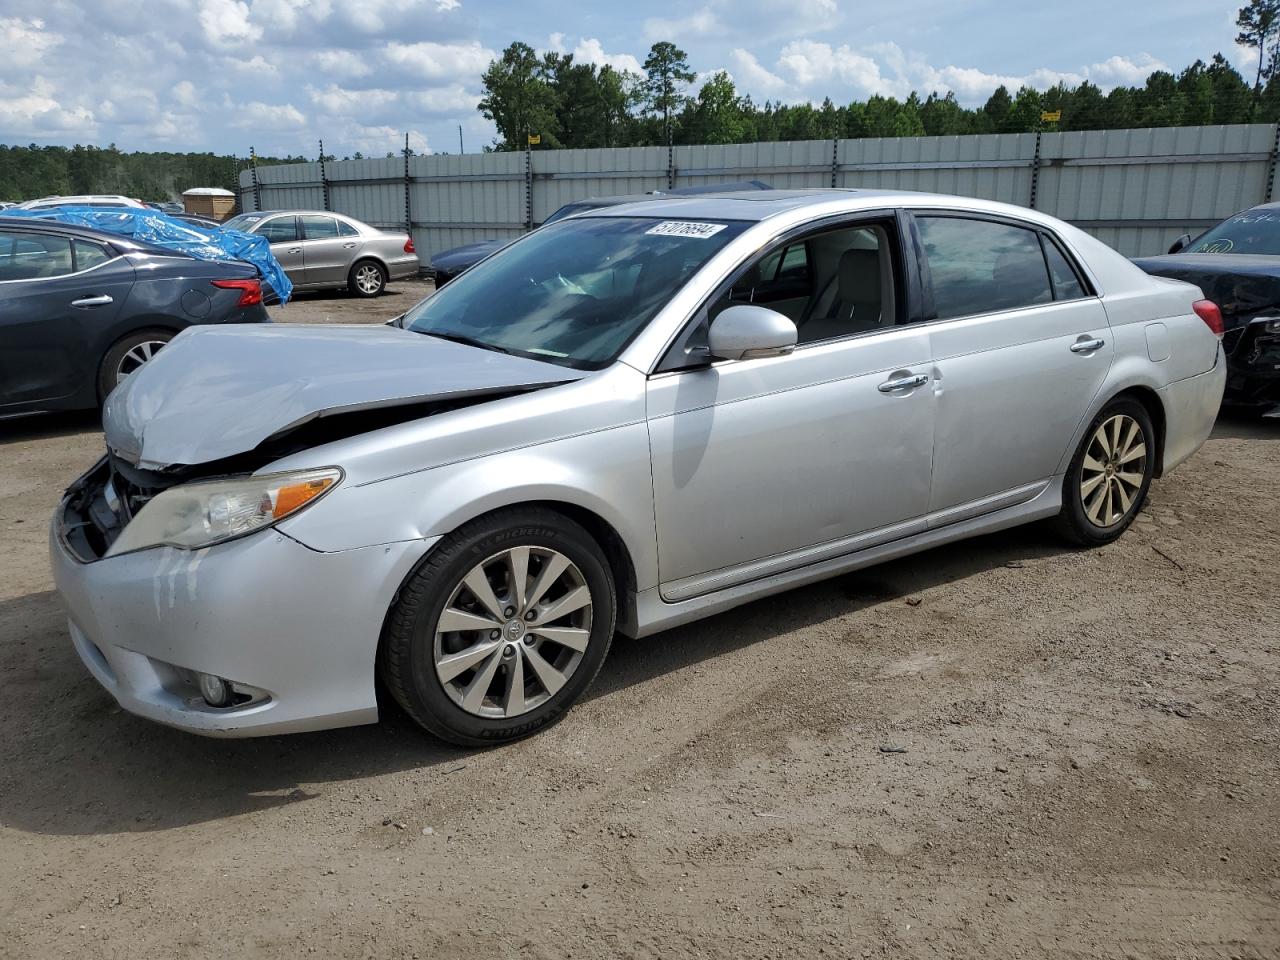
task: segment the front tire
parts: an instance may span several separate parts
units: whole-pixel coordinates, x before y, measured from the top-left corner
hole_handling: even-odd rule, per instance
[[[377,297],[384,291],[387,281],[387,272],[379,263],[369,260],[362,260],[353,265],[348,278],[348,287],[351,293],[357,296],[367,298]]]
[[[444,539],[404,585],[389,615],[380,654],[380,674],[387,689],[412,718],[437,737],[464,747],[488,746],[518,740],[558,720],[589,686],[605,660],[615,627],[616,595],[608,564],[599,546],[581,526],[553,511],[537,507],[504,510],[468,524]]]
[[[1109,403],[1091,422],[1069,466],[1064,481],[1062,510],[1057,519],[1058,530],[1072,543],[1089,547],[1105,545],[1118,539],[1132,523],[1145,502],[1155,470],[1157,445],[1156,436],[1149,413],[1141,403],[1125,396]]]

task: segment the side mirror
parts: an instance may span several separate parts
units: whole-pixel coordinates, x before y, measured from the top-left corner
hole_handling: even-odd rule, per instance
[[[1187,247],[1191,242],[1192,238],[1190,234],[1183,234],[1176,239],[1170,247],[1168,251],[1169,254],[1177,254]]]
[[[727,307],[711,323],[708,333],[708,353],[716,359],[742,360],[778,356],[793,352],[798,336],[796,325],[786,316],[762,306],[742,304]]]

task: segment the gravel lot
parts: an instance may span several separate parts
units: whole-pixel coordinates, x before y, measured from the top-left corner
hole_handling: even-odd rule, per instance
[[[516,746],[471,753],[442,747],[393,712],[379,726],[255,741],[205,741],[122,714],[74,657],[46,561],[46,522],[64,486],[98,455],[102,442],[92,415],[29,418],[0,426],[0,956],[16,958],[330,957],[591,958],[898,957],[1280,957],[1280,571],[1280,423],[1225,421],[1195,459],[1155,485],[1148,509],[1120,543],[1091,553],[1066,550],[1039,527],[986,537],[813,586],[641,642],[619,638],[595,688],[561,725]],[[377,322],[398,314],[431,288],[403,282],[385,299],[309,296],[280,311],[282,320]]]

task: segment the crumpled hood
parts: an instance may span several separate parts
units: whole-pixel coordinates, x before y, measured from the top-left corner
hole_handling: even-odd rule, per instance
[[[450,342],[388,326],[280,325],[193,326],[182,333],[110,395],[103,410],[106,444],[123,459],[148,469],[205,463],[250,451],[267,439],[317,417],[388,406],[470,397],[559,383],[581,378],[585,374],[562,366]]]

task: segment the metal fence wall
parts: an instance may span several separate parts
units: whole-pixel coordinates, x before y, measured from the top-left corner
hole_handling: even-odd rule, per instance
[[[1238,210],[1271,199],[1277,159],[1277,126],[1272,124],[949,137],[807,141],[729,145],[620,148],[402,157],[276,165],[241,172],[241,209],[329,208],[383,228],[411,229],[422,258],[471,241],[519,236],[571,200],[756,178],[779,188],[854,187],[920,190],[986,198],[1031,207],[1073,222],[1129,256],[1162,253],[1177,235],[1197,232]]]

